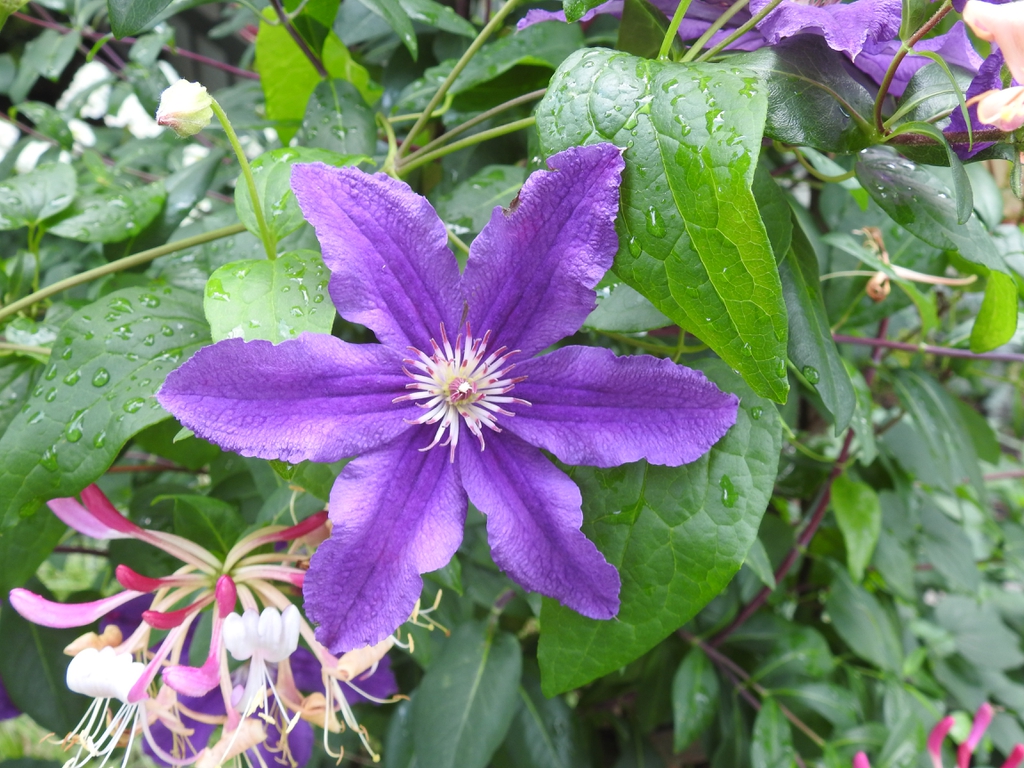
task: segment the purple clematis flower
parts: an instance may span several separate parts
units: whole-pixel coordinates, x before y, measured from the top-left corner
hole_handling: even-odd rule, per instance
[[[854,0],[848,3],[827,2],[822,4],[808,4],[794,0],[785,0],[756,25],[769,44],[775,45],[782,39],[804,33],[810,33],[822,35],[829,47],[846,54],[855,61],[867,43],[889,41],[898,35],[901,21],[901,0]],[[759,13],[771,0],[751,0],[749,7],[751,14]]]
[[[540,451],[546,450],[565,463],[607,467],[643,459],[673,467],[701,457],[735,422],[738,400],[690,369],[648,356],[617,357],[607,349],[571,346],[539,354],[578,329],[595,305],[595,287],[611,264],[619,243],[614,228],[623,160],[616,146],[602,144],[565,150],[549,159],[551,170],[533,173],[508,211],[498,208],[472,245],[465,273],[461,275],[443,224],[426,200],[390,177],[318,164],[296,165],[291,183],[305,216],[315,228],[331,275],[330,293],[342,318],[371,328],[381,344],[354,345],[328,335],[305,334],[280,344],[232,339],[204,348],[168,378],[157,399],[196,434],[243,455],[288,461],[332,461],[352,455],[330,494],[331,537],[318,547],[304,582],[305,611],[319,625],[316,637],[334,653],[377,643],[411,615],[422,588],[422,574],[445,566],[460,545],[468,499],[488,517],[488,535],[495,563],[525,588],[551,596],[588,617],[607,619],[618,613],[620,576],[583,532],[580,489]]]

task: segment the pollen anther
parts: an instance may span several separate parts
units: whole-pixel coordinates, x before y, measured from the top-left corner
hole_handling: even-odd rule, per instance
[[[515,403],[529,406],[527,401],[507,395],[526,376],[509,377],[508,373],[516,366],[507,362],[518,350],[508,350],[504,346],[487,355],[490,331],[475,339],[467,322],[464,336],[459,333],[453,345],[448,338],[443,323],[440,328],[441,344],[431,338],[432,356],[410,346],[413,357],[405,360],[404,371],[413,381],[405,386],[411,393],[395,398],[393,402],[413,401],[425,411],[419,418],[407,421],[412,424],[439,424],[431,444],[419,450],[427,451],[439,444],[450,447],[450,460],[454,461],[462,421],[479,442],[482,451],[485,447],[483,427],[496,432],[503,431],[497,424],[497,416],[515,416],[501,405]]]

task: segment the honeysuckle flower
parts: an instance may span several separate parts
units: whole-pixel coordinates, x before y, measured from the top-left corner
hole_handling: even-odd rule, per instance
[[[968,737],[957,749],[957,768],[969,768],[972,756],[992,720],[994,713],[992,706],[986,702],[981,705],[977,711]],[[947,716],[938,722],[930,733],[927,742],[927,749],[933,768],[943,768],[942,755],[942,744],[955,723],[953,717]],[[1019,768],[1024,761],[1024,745],[1016,744],[1001,768]],[[872,768],[865,752],[858,752],[853,759],[853,768]]]
[[[1024,2],[1011,2],[1003,4],[997,4],[976,0],[967,0],[962,12],[964,21],[979,38],[997,44],[1014,79],[1024,84]]]
[[[472,245],[464,275],[447,245],[447,230],[427,201],[393,178],[318,164],[295,165],[291,183],[305,216],[315,227],[331,277],[329,291],[342,318],[369,327],[381,343],[358,345],[310,332],[280,344],[230,339],[202,349],[170,376],[156,397],[195,434],[243,455],[288,461],[331,461],[350,456],[329,497],[333,534],[316,549],[304,585],[305,612],[318,625],[317,638],[334,653],[379,643],[410,615],[423,588],[421,574],[445,566],[461,542],[468,497],[486,516],[494,562],[525,588],[554,597],[584,615],[607,620],[618,612],[619,575],[583,532],[580,489],[539,450],[568,463],[608,467],[642,459],[669,466],[693,461],[706,452],[735,422],[738,398],[721,392],[700,373],[649,356],[617,357],[608,349],[572,346],[537,355],[578,329],[595,305],[595,288],[619,247],[614,225],[623,160],[614,145],[604,144],[565,150],[549,159],[550,169],[532,174],[509,210],[498,208]]]
[[[1012,132],[1024,125],[1024,85],[1005,89],[992,90],[982,94],[979,98],[977,104],[977,114],[979,122],[993,126],[1005,132]]]
[[[991,127],[981,121],[978,111],[978,101],[984,94],[1002,88],[1001,72],[1004,61],[1002,51],[994,50],[984,61],[965,93],[972,131],[980,131]],[[994,142],[980,142],[975,140],[972,144],[962,139],[958,140],[954,138],[950,141],[957,154],[963,159],[967,159],[991,146]],[[950,116],[950,122],[944,132],[955,137],[963,137],[967,132],[967,125],[961,109],[954,109]]]
[[[67,675],[68,688],[95,698],[86,717],[65,742],[81,745],[71,765],[76,768],[94,757],[106,758],[141,728],[147,752],[167,766],[214,760],[252,750],[255,763],[264,746],[253,738],[276,739],[264,749],[273,754],[302,713],[303,698],[296,693],[289,699],[274,678],[292,678],[283,672],[302,635],[317,660],[324,681],[317,715],[324,724],[337,723],[337,714],[366,741],[343,695],[331,686],[349,679],[354,659],[363,673],[396,641],[392,638],[383,651],[362,648],[353,659],[337,659],[317,642],[311,629],[292,602],[302,584],[311,543],[326,536],[326,513],[318,513],[293,526],[269,526],[242,537],[223,558],[182,537],[141,528],[120,514],[95,485],[82,491],[82,505],[76,499],[57,499],[48,503],[61,518],[79,532],[99,538],[128,537],[152,544],[182,561],[184,565],[166,578],[145,577],[124,565],[117,566],[116,578],[125,590],[100,600],[72,605],[56,603],[24,589],[11,590],[10,603],[25,619],[50,627],[82,627],[103,619],[101,633],[87,632],[65,650],[73,656]],[[214,611],[207,661],[198,668],[184,665],[191,629],[203,610]],[[207,747],[214,726],[223,725],[226,742]],[[247,722],[257,710],[268,714],[260,728]],[[149,644],[153,629],[167,631],[155,648]],[[245,663],[232,673],[227,654]],[[212,699],[217,715],[212,721],[204,715]],[[114,700],[121,704],[116,713],[108,714]],[[239,601],[245,610],[241,616],[233,610]],[[273,704],[268,700],[267,689],[274,694]]]
[[[163,91],[156,117],[157,124],[171,129],[181,138],[192,136],[204,129],[213,119],[213,99],[201,84],[180,79]]]

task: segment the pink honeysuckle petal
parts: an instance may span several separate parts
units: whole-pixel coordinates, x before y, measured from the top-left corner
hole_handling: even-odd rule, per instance
[[[457,262],[447,245],[447,230],[426,199],[414,193],[405,183],[381,174],[367,174],[354,168],[336,168],[318,163],[294,165],[291,184],[305,217],[314,227],[322,248],[324,261],[331,271],[330,294],[341,317],[372,329],[380,342],[403,351],[409,346],[427,349],[429,339],[437,336],[442,322],[450,329],[456,329],[463,307]]]
[[[191,615],[197,613],[213,601],[212,597],[208,596],[196,602],[175,611],[164,611],[148,610],[143,613],[143,620],[155,629],[171,629],[179,626]]]
[[[853,763],[853,768],[871,768],[871,766],[867,756],[864,752],[859,752],[854,756]]]
[[[422,588],[422,574],[445,566],[461,543],[467,504],[447,449],[422,450],[429,436],[418,430],[410,430],[384,449],[356,459],[345,466],[331,491],[330,516],[334,524],[332,536],[323,542],[312,557],[303,588],[306,615],[318,625],[316,639],[335,654],[378,643],[409,617]]]
[[[120,563],[115,570],[115,576],[117,580],[125,589],[148,593],[162,588],[178,586],[203,585],[206,581],[201,575],[181,575],[157,578],[144,576],[138,573],[126,565]]]
[[[220,685],[223,649],[222,634],[224,619],[231,614],[236,602],[237,592],[234,581],[230,576],[222,575],[218,580],[215,589],[215,597],[217,608],[214,617],[208,656],[201,668],[177,664],[163,669],[163,678],[169,687],[181,694],[191,697],[201,697],[212,691]]]
[[[609,619],[619,611],[620,575],[580,529],[583,520],[580,491],[570,478],[557,468],[536,448],[509,434],[489,435],[486,450],[481,451],[475,442],[460,442],[458,460],[462,481],[473,504],[487,516],[487,531],[494,562],[524,588],[552,597],[585,616],[597,619]]]
[[[21,616],[33,623],[43,626],[55,628],[69,628],[85,626],[93,623],[112,610],[145,593],[127,590],[107,598],[86,603],[68,604],[54,602],[22,588],[17,588],[10,591],[10,604]]]
[[[325,334],[305,333],[274,346],[271,342],[229,339],[202,349],[169,376],[157,395],[159,403],[199,436],[242,455],[297,463],[304,460],[327,462],[362,453],[382,446],[409,427],[403,419],[416,417],[420,411],[410,402],[394,404],[393,399],[404,392],[408,377],[402,372],[402,354],[376,344],[354,345]]]
[[[91,484],[81,491],[81,497],[85,507],[96,519],[99,524],[110,528],[129,537],[136,537],[141,530],[137,525],[126,518],[119,512],[100,489],[95,484]]]
[[[957,755],[958,768],[969,768],[971,758],[993,718],[994,710],[989,703],[985,702],[977,709],[972,727],[967,739],[960,745]]]
[[[651,356],[616,357],[610,350],[592,347],[570,346],[521,363],[514,373],[527,377],[511,393],[532,405],[511,407],[517,415],[501,421],[502,427],[530,443],[549,451],[566,463],[608,467],[648,458],[652,463],[676,466],[693,461],[706,453],[735,423],[739,398],[721,391],[701,373]]]
[[[1016,744],[1007,759],[1000,768],[1019,768],[1024,760],[1024,745]]]
[[[306,536],[325,524],[329,515],[325,510],[311,515],[294,526],[286,527],[272,527],[254,532],[238,541],[232,548],[225,560],[225,570],[229,570],[242,558],[251,551],[267,544],[294,540]]]
[[[79,533],[98,540],[108,540],[128,537],[128,535],[103,523],[74,498],[58,498],[48,501],[47,505],[60,520]]]
[[[152,659],[147,665],[144,672],[129,691],[128,703],[133,704],[148,698],[148,688],[165,662],[172,648],[179,640],[191,622],[191,618],[187,622],[173,628],[168,633],[156,651]]]
[[[942,743],[953,726],[955,722],[954,717],[948,716],[938,722],[929,735],[927,743],[927,750],[932,762],[934,768],[943,768],[942,763]]]
[[[522,359],[577,331],[597,303],[594,288],[610,267],[619,244],[613,224],[618,211],[619,185],[624,163],[619,149],[609,143],[568,149],[547,159],[551,171],[532,173],[507,211],[497,207],[479,236],[472,243],[462,286],[469,306],[468,322],[477,336],[491,330],[495,344],[521,350]]]

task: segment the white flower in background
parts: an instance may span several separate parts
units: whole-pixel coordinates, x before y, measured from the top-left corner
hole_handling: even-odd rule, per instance
[[[159,125],[171,128],[179,137],[184,138],[197,134],[211,122],[213,116],[212,99],[203,85],[180,79],[162,93],[156,121]]]
[[[96,141],[95,133],[91,125],[77,118],[68,119],[68,125],[71,132],[74,143],[78,149],[95,146]]]
[[[30,141],[24,147],[18,156],[14,166],[15,172],[23,174],[32,171],[36,166],[41,156],[54,145],[44,141]]]
[[[84,118],[95,119],[100,119],[107,115],[111,90],[110,83],[113,79],[108,69],[101,62],[93,61],[86,64],[77,70],[71,83],[55,104],[58,111],[64,111],[69,108],[73,100],[86,91],[92,89],[83,105],[79,111],[79,115]],[[108,83],[100,86],[104,82]]]
[[[182,158],[182,167],[188,167],[204,159],[209,156],[210,152],[208,148],[198,144],[190,143],[184,147]]]
[[[104,122],[108,127],[125,128],[136,138],[154,138],[160,135],[162,129],[143,106],[135,94],[130,94],[122,103],[116,115],[104,117]]]
[[[17,142],[20,136],[20,131],[12,124],[5,122],[0,122],[0,159],[1,161]]]

